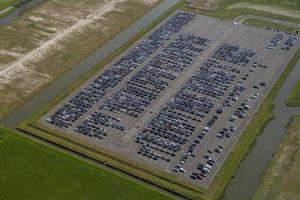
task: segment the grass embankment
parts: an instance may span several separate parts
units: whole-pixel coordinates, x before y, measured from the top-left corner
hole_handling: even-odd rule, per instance
[[[300,106],[300,80],[299,80],[290,93],[288,97],[287,104],[287,105],[292,106]]]
[[[13,5],[13,3],[14,3],[18,0],[0,0],[0,12],[5,9],[8,8],[8,7]]]
[[[300,19],[299,18],[281,15],[275,12],[267,12],[272,10],[271,8],[266,10],[255,10],[254,7],[248,6],[250,7],[244,7],[228,9],[228,7],[241,2],[246,2],[243,0],[218,0],[211,2],[207,0],[195,1],[191,4],[189,0],[183,0],[181,7],[182,9],[194,12],[201,14],[219,18],[228,20],[232,20],[236,17],[242,15],[255,15],[274,18],[283,20],[296,22],[300,23]],[[296,0],[293,0],[293,5],[289,2],[280,0],[247,0],[247,3],[252,3],[256,5],[275,6],[285,9],[291,9],[295,10],[300,11],[300,2]]]
[[[267,169],[260,185],[252,200],[285,200],[287,199],[292,200],[296,200],[300,199],[300,139],[300,116],[294,116],[289,124],[288,123],[286,134]]]
[[[142,196],[144,200],[151,200],[155,199],[162,200],[171,200],[172,198],[138,183],[118,175],[114,173],[86,163],[41,144],[36,143],[30,140],[15,134],[4,128],[0,128],[0,185],[0,199],[11,200],[25,200],[42,199],[55,200],[72,199],[76,200],[89,199],[105,199],[140,200]]]
[[[294,28],[279,24],[266,21],[258,19],[248,19],[243,22],[244,24],[258,27],[270,27],[270,28],[286,32],[290,32],[292,33],[300,30],[300,29]]]
[[[15,10],[15,9],[16,8],[12,7],[13,3],[17,2],[17,0],[0,0],[0,18],[1,18],[9,14]]]
[[[277,0],[213,0],[215,1],[207,0],[200,0],[196,1],[184,0],[184,4],[188,6],[192,6],[196,9],[208,10],[215,11],[219,9],[223,9],[238,3],[245,3],[258,5],[271,6],[275,6],[283,8],[283,9],[300,10],[300,4],[299,0],[291,0],[287,1]]]

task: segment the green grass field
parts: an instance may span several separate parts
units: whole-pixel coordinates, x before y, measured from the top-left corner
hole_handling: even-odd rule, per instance
[[[298,0],[287,0],[289,1],[281,0],[213,0],[215,1],[209,0],[199,0],[195,1],[192,1],[193,2],[189,5],[194,5],[194,7],[198,6],[198,9],[201,9],[201,6],[204,7],[203,5],[209,2],[209,6],[214,7],[219,9],[223,9],[231,5],[238,3],[250,3],[260,5],[272,6],[276,6],[288,9],[291,9],[300,10],[300,1]],[[185,0],[182,2],[186,5],[188,5],[191,1],[189,0]]]
[[[287,32],[294,32],[299,31],[299,29],[288,27],[283,25],[270,22],[262,20],[256,19],[248,19],[244,21],[244,24],[258,27],[264,27],[266,26],[271,28],[274,29]]]
[[[0,199],[7,200],[66,200],[64,199],[82,200],[101,199],[106,200],[110,199],[127,200],[140,200],[142,196],[146,200],[171,200],[172,198],[148,188],[138,183],[108,171],[88,164],[84,162],[43,145],[17,135],[0,127]]]
[[[0,0],[0,11],[4,9],[5,9],[10,6],[18,0]]]
[[[13,5],[13,3],[17,2],[17,0],[0,0],[0,18],[5,16],[9,14],[15,10],[15,8],[13,7],[9,7]]]
[[[245,2],[250,3],[264,5],[275,6],[282,7],[288,9],[293,9],[300,10],[300,1],[298,0],[218,0],[221,2],[221,6],[224,7],[237,3],[241,3]]]
[[[294,200],[299,200],[300,198],[300,139],[300,116],[294,116],[291,121],[287,128],[288,128],[285,136],[280,146],[274,156],[266,172],[261,184],[253,198],[253,200],[287,200],[285,199]]]
[[[282,15],[282,13],[279,14],[270,7],[276,6],[276,8],[280,8],[288,12],[289,12],[289,9],[300,11],[300,0],[291,0],[287,1],[277,0],[222,0],[199,0],[197,1],[183,0],[181,4],[181,8],[185,10],[192,11],[201,14],[219,18],[223,19],[232,20],[236,17],[242,15],[255,15],[269,17],[276,18],[284,20],[297,22],[300,23],[300,18],[296,18]],[[253,5],[260,5],[265,6],[269,9],[263,10],[257,10],[250,6],[248,8],[247,6],[239,8],[226,9],[230,6],[235,5],[238,3],[249,3]]]
[[[290,93],[288,97],[287,104],[287,105],[292,106],[300,106],[300,80],[299,80]]]

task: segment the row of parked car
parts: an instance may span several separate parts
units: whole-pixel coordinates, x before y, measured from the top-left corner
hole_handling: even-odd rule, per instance
[[[276,30],[273,30],[274,34],[270,41],[265,45],[265,48],[270,49],[274,49],[279,46],[282,41],[283,45],[281,48],[281,49],[285,50],[289,50],[294,46],[298,39],[295,33],[289,33]],[[285,38],[288,37],[284,42],[283,41],[284,37]]]
[[[200,67],[184,87],[184,89],[186,89],[206,95],[210,96],[214,98],[219,98],[224,95],[224,93],[227,89],[233,80],[236,76],[235,74],[228,73],[222,70],[216,69],[215,70],[214,65],[210,65],[208,60],[202,65],[204,66]]]
[[[100,109],[116,113],[122,113],[137,118],[152,102],[163,91],[169,86],[170,82],[174,81],[185,67],[197,57],[202,50],[196,43],[193,43],[194,40],[198,41],[197,37],[190,35],[187,37],[181,37],[187,34],[183,34],[178,37],[152,60],[139,71],[115,94],[107,100],[101,105]],[[163,69],[156,63],[164,63],[167,68]],[[167,65],[169,61],[173,65]],[[183,46],[180,42],[185,43]],[[181,66],[182,68],[178,71]]]
[[[175,155],[189,139],[196,131],[196,124],[202,121],[215,105],[215,99],[219,97],[213,92],[217,90],[221,92],[218,96],[222,96],[236,76],[234,74],[239,72],[230,67],[223,65],[213,59],[209,59],[202,65],[199,68],[177,93],[173,98],[169,100],[164,108],[153,118],[142,132],[136,138],[136,143],[141,144],[140,148],[146,144],[153,145],[160,150],[167,151],[173,151]],[[188,159],[195,156],[193,153],[203,137],[200,137],[204,131],[204,135],[208,130],[204,129],[199,135],[199,138],[191,142],[188,149],[173,169],[176,172],[186,173],[182,166]],[[206,128],[209,129],[216,120],[217,116],[214,116],[208,123]],[[173,148],[169,145],[167,145],[171,143]],[[153,148],[152,152],[156,152]]]
[[[275,49],[278,45],[279,47],[280,42],[282,41],[284,37],[284,33],[279,31],[275,31],[275,33],[271,39],[266,45],[265,47],[268,49]]]
[[[237,76],[241,71],[237,68],[223,64],[216,60],[216,53],[211,59],[207,59],[191,79],[187,83],[184,87],[184,89],[195,92],[199,95],[218,99],[225,95],[225,93],[230,87]],[[219,115],[223,113],[226,107],[231,107],[231,102],[236,101],[238,97],[245,89],[242,83],[238,82],[231,90],[228,94],[228,98],[216,109],[216,113],[211,116],[197,136],[191,143],[173,168],[173,172],[186,173],[185,164],[190,158],[197,159],[195,153],[197,147],[201,145],[201,141],[210,131],[215,122],[219,119]],[[244,66],[250,61],[250,57],[254,56],[254,51],[243,49],[238,49],[238,47],[231,48],[227,43],[225,47],[221,46],[217,53],[223,52],[227,48],[226,56],[232,54],[233,58],[231,59],[224,58],[220,59],[225,61]],[[206,163],[199,163],[196,170],[194,172],[190,172],[190,178],[196,180],[203,180],[216,162],[209,155],[205,155]],[[220,132],[216,134],[218,138],[229,137],[235,132],[236,128],[237,127],[231,126],[228,128],[223,128]],[[224,147],[218,144],[214,151],[218,154],[223,151]],[[235,61],[231,61],[242,57],[244,56],[243,60]],[[243,109],[249,109],[249,105],[244,105]],[[208,153],[212,154],[214,152],[208,149]],[[236,55],[239,53],[243,54],[245,55]],[[229,53],[229,51],[238,51]],[[244,112],[244,110],[240,110],[238,111]],[[207,91],[203,90],[204,87]]]
[[[131,119],[123,116],[126,115],[129,117],[138,118],[141,113],[156,99],[158,95],[168,87],[170,82],[174,81],[187,65],[191,63],[199,54],[202,50],[202,47],[208,45],[209,41],[203,38],[196,37],[190,34],[180,34],[168,45],[148,63],[130,79],[125,84],[119,91],[118,91],[102,103],[99,107],[100,111],[96,111],[112,116],[121,116],[127,120]],[[179,147],[172,143],[168,143],[164,141],[158,140],[154,137],[149,137],[145,136],[142,139],[164,146],[170,150],[176,149]],[[183,142],[182,138],[171,136],[167,139],[171,139],[177,142]],[[95,120],[88,116],[89,119],[85,120],[80,126],[85,126],[86,121],[92,124]],[[122,131],[126,128],[120,124],[121,128],[118,126],[109,126],[118,129]],[[146,154],[147,157],[158,158],[144,151],[141,155]],[[160,67],[163,62],[164,63],[165,68]],[[160,159],[164,159],[164,157],[159,157]],[[171,62],[171,66],[167,64]],[[103,126],[103,123],[98,126]],[[164,135],[165,139],[168,136]]]
[[[130,51],[102,73],[73,97],[63,105],[54,113],[50,117],[46,119],[47,122],[63,128],[68,128],[90,109],[94,105],[98,102],[110,91],[120,83],[123,79],[148,58],[159,48],[165,44],[168,41],[195,17],[194,14],[183,12],[178,12],[165,23],[149,35],[146,39],[142,40],[139,44]]]
[[[215,143],[208,149],[206,154],[204,154],[204,158],[199,162],[196,168],[190,175],[190,178],[194,180],[203,180],[210,172],[214,166],[218,159],[218,155],[222,153],[224,149],[222,142],[218,142],[220,143]],[[208,122],[199,135],[198,138],[202,139],[206,134],[212,134],[210,130],[215,121],[219,118],[219,115],[223,113],[226,107],[232,107],[234,103],[239,99],[242,94],[246,89],[243,82],[243,75],[242,80],[235,83],[232,87],[227,97],[219,107],[216,112]],[[237,107],[229,118],[227,123],[218,132],[214,133],[219,140],[223,140],[226,138],[231,138],[235,133],[236,135],[237,126],[235,121],[239,118],[244,119],[248,112],[251,108],[249,99],[244,99]],[[262,60],[258,58],[253,64],[257,66],[263,67]],[[263,87],[267,85],[264,81],[259,84],[259,87]],[[252,88],[259,89],[256,85]]]
[[[255,51],[245,48],[243,48],[237,45],[234,45],[226,43],[222,45],[221,46],[217,51],[216,51],[212,57],[213,58],[215,59],[222,60],[235,64],[243,66],[247,66],[245,65],[251,60],[249,59],[255,55]]]
[[[284,43],[285,46],[283,47],[281,47],[281,49],[286,50],[290,50],[296,43],[298,39],[295,35],[291,35],[291,33],[288,38]]]

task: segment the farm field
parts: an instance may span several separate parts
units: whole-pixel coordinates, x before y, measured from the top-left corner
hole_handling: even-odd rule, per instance
[[[284,199],[296,200],[300,198],[300,154],[299,150],[300,146],[300,116],[294,116],[287,127],[287,130],[283,139],[270,164],[263,177],[262,182],[252,200],[286,200]]]
[[[146,200],[171,200],[174,199],[138,183],[98,167],[93,166],[68,155],[64,154],[46,146],[17,135],[4,128],[0,128],[0,168],[1,172],[0,179],[0,189],[1,199],[10,200],[25,200],[42,199],[57,200],[72,199],[76,200],[89,199],[110,199],[133,200],[140,200],[141,195]]]
[[[49,0],[25,13],[7,25],[0,26],[0,100],[0,118],[2,118],[22,104],[31,96],[39,91],[49,83],[77,64],[95,50],[103,45],[139,18],[156,5],[160,1],[118,0],[109,1],[97,0],[77,1],[71,4],[65,0]]]

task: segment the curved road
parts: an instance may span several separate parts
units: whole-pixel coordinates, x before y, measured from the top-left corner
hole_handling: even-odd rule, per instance
[[[234,23],[238,23],[242,24],[245,20],[252,19],[256,19],[265,21],[273,23],[279,24],[293,28],[295,28],[300,29],[300,24],[288,21],[276,19],[268,17],[259,16],[253,15],[241,15],[237,17],[233,20]]]

